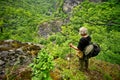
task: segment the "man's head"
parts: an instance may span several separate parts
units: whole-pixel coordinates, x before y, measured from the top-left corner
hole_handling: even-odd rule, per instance
[[[84,27],[81,27],[79,30],[79,34],[81,34],[81,36],[86,36],[88,33],[88,29]]]

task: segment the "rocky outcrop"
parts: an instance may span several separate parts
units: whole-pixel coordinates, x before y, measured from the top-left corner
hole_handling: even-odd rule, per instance
[[[43,23],[39,25],[39,29],[38,34],[41,36],[46,38],[50,35],[54,33],[59,32],[61,31],[61,27],[63,24],[63,20],[58,20],[60,19],[56,20],[52,20],[47,22],[43,22]]]
[[[66,13],[70,13],[74,7],[78,5],[79,4],[85,0],[64,0],[63,11]],[[95,2],[101,2],[103,0],[90,0],[88,1]]]
[[[0,75],[5,73],[5,69],[12,66],[19,65],[23,65],[31,63],[32,60],[37,54],[41,48],[42,46],[38,44],[28,43],[23,43],[19,41],[13,40],[3,40],[5,41],[0,41]]]
[[[83,0],[65,0],[64,3],[63,7],[63,11],[66,13],[68,13],[72,11],[73,7],[77,6],[80,2],[83,2]]]
[[[72,15],[69,15],[69,17],[63,20],[61,19],[56,19],[49,21],[44,22],[39,25],[39,28],[38,33],[40,37],[42,37],[46,38],[50,35],[54,33],[62,31],[61,30],[61,26],[68,23],[70,20],[70,16]],[[64,0],[64,2],[62,8],[63,12],[66,12],[64,13],[69,14],[72,10],[73,8],[85,0]],[[103,0],[90,0],[88,1],[95,2],[100,2]]]

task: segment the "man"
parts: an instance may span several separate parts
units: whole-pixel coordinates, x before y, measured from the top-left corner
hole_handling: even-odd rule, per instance
[[[80,39],[77,47],[75,46],[74,46],[71,42],[70,47],[78,51],[78,53],[76,55],[79,57],[80,67],[81,65],[80,70],[84,71],[82,70],[85,70],[83,69],[85,65],[85,69],[87,71],[88,70],[88,66],[89,60],[87,59],[89,59],[87,55],[85,55],[84,51],[85,47],[89,45],[91,41],[91,37],[88,35],[88,31],[87,28],[83,27],[82,26],[79,30],[79,32],[81,36],[81,38]]]

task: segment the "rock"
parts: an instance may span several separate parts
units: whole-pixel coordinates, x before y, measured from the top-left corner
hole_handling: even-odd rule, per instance
[[[16,49],[15,53],[18,54],[24,54],[24,50],[23,52],[22,48],[17,48],[19,49]]]
[[[0,75],[0,77],[3,71],[5,74],[5,69],[10,68],[8,67],[13,67],[15,65],[19,66],[22,65],[26,65],[30,64],[33,59],[33,55],[32,54],[38,55],[37,54],[41,48],[41,45],[37,44],[29,43],[31,42],[25,43],[23,43],[19,41],[13,40],[2,40],[4,41],[0,41],[0,73],[1,71]],[[28,52],[31,54],[26,53]]]
[[[41,36],[46,38],[50,35],[54,33],[59,32],[61,31],[61,27],[63,24],[63,20],[57,19],[56,20],[48,21],[50,22],[45,22],[39,25],[39,30],[38,34]]]
[[[10,43],[14,41],[15,40],[10,39],[8,40],[4,40],[5,43]]]
[[[5,62],[1,60],[0,61],[0,65],[1,67],[4,63],[5,65]]]
[[[0,57],[4,57],[8,56],[9,52],[8,54],[8,51],[4,51],[0,52]]]
[[[70,13],[74,7],[78,5],[80,3],[84,1],[82,0],[65,0],[64,3],[63,7],[63,11],[66,13]]]
[[[9,55],[15,55],[15,51],[13,50],[9,50]]]
[[[70,13],[74,7],[78,5],[79,4],[85,0],[64,0],[63,9],[64,12],[66,13]],[[99,2],[102,2],[102,0],[88,0],[91,2],[97,2],[95,3]]]

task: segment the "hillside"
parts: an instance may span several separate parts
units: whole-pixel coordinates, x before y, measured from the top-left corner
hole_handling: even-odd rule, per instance
[[[25,0],[1,0],[0,3],[0,56],[0,71],[0,79],[9,80],[37,80],[119,80],[120,78],[120,49],[119,51],[120,45],[120,8],[120,4],[119,0],[84,0],[86,1],[80,0]],[[72,43],[77,46],[78,42],[81,37],[78,31],[81,26],[85,26],[89,30],[89,34],[92,38],[92,42],[99,44],[101,48],[99,55],[90,59],[89,72],[83,71],[79,71],[78,58],[74,55],[77,51],[70,49],[69,44]],[[41,48],[38,48],[38,44],[39,45],[45,46]],[[70,60],[67,60],[67,58],[70,54]],[[14,41],[8,43],[5,41]],[[18,61],[20,65],[16,65]],[[23,56],[21,57],[18,56]]]
[[[89,72],[83,71],[85,72],[81,72],[79,69],[78,64],[79,66],[78,59],[77,60],[76,56],[73,56],[68,62],[68,60],[59,58],[55,60],[55,65],[56,63],[55,69],[50,73],[52,78],[54,79],[52,80],[62,80],[60,79],[64,80],[65,79],[70,80],[68,79],[73,80],[119,80],[120,78],[120,66],[115,64],[111,64],[111,63],[99,60],[98,60],[95,58],[91,58],[90,61]]]
[[[68,79],[75,80],[97,80],[95,79],[102,80],[119,80],[120,76],[120,66],[115,64],[113,64],[106,62],[98,60],[94,59],[96,58],[91,58],[90,61],[89,72],[83,72],[79,71],[78,66],[78,59],[72,57],[70,61],[64,60],[66,59],[61,59],[59,58],[55,60],[55,64],[56,64],[55,68],[50,72],[50,77],[51,75],[52,80],[59,80],[63,79],[61,80],[65,79],[70,80]],[[25,80],[26,79],[31,80],[31,69],[29,67],[25,67],[25,65],[23,66],[20,67],[22,68],[18,68],[18,69],[14,71],[15,70],[11,71],[14,73],[11,73],[7,76],[13,76],[14,74],[14,79],[20,80],[21,79]],[[7,79],[11,79],[10,77]]]

